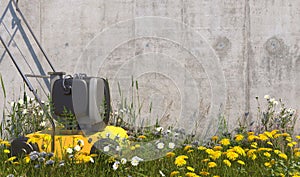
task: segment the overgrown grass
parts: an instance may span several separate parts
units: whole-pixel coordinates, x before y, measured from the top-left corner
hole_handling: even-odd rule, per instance
[[[122,98],[119,109],[112,114],[114,126],[121,126],[126,129],[129,136],[126,140],[127,145],[121,145],[123,149],[109,156],[112,145],[101,146],[97,154],[85,154],[81,153],[82,146],[71,144],[63,149],[67,155],[60,160],[49,152],[34,152],[21,157],[10,157],[10,143],[7,138],[25,134],[43,129],[45,118],[35,101],[24,94],[23,99],[13,102],[7,112],[9,122],[2,123],[1,133],[6,131],[10,136],[0,140],[0,176],[21,176],[25,177],[38,176],[84,176],[141,177],[145,176],[150,177],[169,176],[174,177],[185,176],[189,177],[206,176],[212,177],[255,176],[300,176],[300,137],[293,133],[297,116],[296,111],[290,108],[286,108],[282,100],[277,101],[265,95],[265,104],[260,104],[258,97],[258,106],[257,121],[241,124],[234,131],[228,132],[226,118],[222,117],[222,122],[216,135],[205,140],[200,140],[196,138],[191,138],[187,135],[181,137],[181,130],[159,127],[158,123],[153,127],[145,127],[138,129],[135,122],[131,123],[132,127],[123,121],[124,117],[131,116],[133,122],[141,113],[142,100],[132,98],[131,103]],[[138,96],[138,82],[132,82],[132,87],[136,87]],[[160,158],[151,158],[157,154],[161,154]],[[117,138],[106,136],[115,142]],[[2,89],[5,86],[2,81]]]
[[[96,157],[94,157],[94,163],[77,163],[67,158],[62,161],[53,157],[49,158],[54,160],[54,165],[46,165],[45,161],[33,160],[26,162],[23,159],[10,161],[8,155],[3,151],[9,147],[4,146],[1,148],[0,157],[1,162],[0,167],[0,176],[6,176],[13,173],[16,176],[61,176],[65,175],[70,176],[149,176],[212,176],[226,176],[230,177],[235,176],[300,176],[300,151],[298,147],[300,136],[293,138],[287,133],[281,133],[277,130],[256,135],[252,131],[246,135],[238,134],[234,137],[229,139],[225,138],[220,139],[215,135],[206,146],[188,144],[169,152],[162,158],[150,161],[141,161],[135,166],[129,160],[123,165],[120,159],[101,153]],[[1,144],[6,144],[3,140]],[[114,164],[118,166],[114,168]]]

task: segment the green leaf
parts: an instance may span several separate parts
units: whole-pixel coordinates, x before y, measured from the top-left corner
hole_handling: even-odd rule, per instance
[[[0,76],[0,80],[3,92],[5,99],[6,97],[6,92],[4,84],[1,73]]]

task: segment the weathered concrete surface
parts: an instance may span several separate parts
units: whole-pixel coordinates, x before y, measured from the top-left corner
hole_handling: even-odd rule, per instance
[[[210,0],[112,0],[108,1],[100,0],[72,0],[58,1],[31,0],[20,2],[20,6],[32,27],[58,71],[64,71],[68,73],[83,72],[93,75],[106,77],[110,80],[114,105],[120,100],[117,87],[119,81],[125,95],[130,95],[131,76],[138,80],[141,100],[145,100],[143,109],[144,115],[141,119],[153,118],[148,121],[154,123],[156,118],[161,119],[161,123],[167,125],[180,125],[187,129],[195,129],[194,123],[198,123],[198,131],[210,129],[216,130],[217,116],[222,113],[227,117],[231,128],[237,126],[237,119],[242,118],[245,112],[251,112],[249,119],[255,119],[256,106],[255,97],[262,97],[266,94],[285,100],[286,105],[299,109],[300,95],[300,54],[299,50],[300,42],[300,1],[267,0],[263,2],[256,0]],[[21,80],[7,54],[0,60],[0,71],[3,76],[8,96],[8,101],[19,96],[22,85]],[[35,73],[40,72],[24,42],[21,34],[18,30],[14,39],[23,52]],[[0,11],[3,17],[3,21],[11,34],[15,30],[9,10],[5,14],[5,10],[9,5],[9,0],[0,0]],[[21,60],[26,72],[30,72],[16,47],[12,43],[11,48],[16,56]],[[2,25],[0,25],[0,33],[6,41],[10,39]],[[46,73],[51,70],[42,59],[40,59]],[[152,114],[146,114],[151,102],[153,106]],[[36,56],[41,58],[41,54],[37,51]],[[44,82],[40,81],[42,86],[46,88]],[[4,50],[0,47],[1,56]],[[37,81],[33,80],[38,89]],[[1,101],[4,96],[1,92]]]

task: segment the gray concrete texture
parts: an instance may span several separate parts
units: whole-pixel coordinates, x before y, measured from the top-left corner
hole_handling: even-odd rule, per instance
[[[299,109],[300,91],[300,1],[296,0],[141,0],[63,0],[53,0],[49,1],[39,0],[33,0],[29,1],[21,0],[19,5],[49,57],[57,70],[69,73],[85,72],[89,75],[109,78],[114,108],[117,109],[120,99],[117,83],[120,84],[124,96],[131,100],[131,79],[137,80],[139,84],[139,93],[140,99],[143,104],[142,110],[143,114],[138,118],[137,123],[146,122],[151,125],[158,119],[163,126],[172,125],[199,132],[203,135],[207,132],[212,133],[217,130],[218,115],[224,114],[231,129],[238,125],[238,120],[243,118],[246,112],[251,112],[246,121],[250,122],[256,119],[257,105],[255,98],[257,95],[263,101],[263,96],[267,94],[278,99],[282,98],[288,107]],[[8,42],[14,36],[10,45],[11,49],[26,73],[39,73],[51,71],[40,52],[32,52],[21,30],[17,28],[8,0],[0,0],[1,19],[0,34]],[[0,46],[0,69],[7,91],[7,101],[13,100],[20,96],[23,86],[21,78],[17,73],[7,54],[3,55],[4,49]],[[42,79],[31,79],[41,95],[49,92]],[[38,58],[42,69],[34,58]],[[36,44],[32,42],[32,47],[36,49]],[[152,113],[148,112],[152,103]],[[21,55],[26,57],[27,64]],[[2,101],[4,93],[0,93]],[[1,111],[4,104],[1,102]],[[295,130],[299,131],[298,125]]]

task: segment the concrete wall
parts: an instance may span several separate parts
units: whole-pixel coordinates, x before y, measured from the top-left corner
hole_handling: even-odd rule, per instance
[[[111,93],[115,107],[120,100],[117,85],[119,81],[125,97],[130,98],[132,77],[139,82],[140,100],[144,100],[143,115],[140,119],[147,119],[152,125],[157,117],[163,125],[173,125],[185,128],[191,131],[198,127],[197,131],[203,134],[214,132],[217,128],[218,115],[222,113],[228,118],[230,128],[237,126],[237,120],[243,117],[245,112],[251,112],[246,121],[256,120],[256,96],[262,98],[266,94],[283,99],[287,106],[299,109],[300,95],[300,1],[296,0],[211,0],[111,0],[107,1],[101,0],[53,0],[49,1],[39,0],[26,1],[22,0],[20,6],[45,50],[58,71],[64,71],[68,73],[84,72],[94,76],[108,77],[111,84]],[[35,73],[47,72],[51,70],[45,63],[40,52],[28,52],[29,44],[24,42],[24,34],[16,27],[8,0],[0,0],[0,7],[1,18],[10,32],[17,31],[14,40],[19,42],[17,46],[12,42],[10,46],[26,73],[31,72],[18,51],[18,46],[23,52]],[[0,71],[4,79],[8,96],[7,100],[18,97],[22,84],[21,80],[7,54],[0,58]],[[0,24],[0,34],[8,42],[11,38],[6,32],[4,27]],[[153,106],[152,113],[148,113],[150,102]],[[37,81],[33,79],[34,84],[37,88],[41,88]],[[45,82],[39,81],[47,93]],[[43,69],[38,65],[36,58],[39,58]],[[4,50],[0,48],[1,56]],[[33,49],[37,46],[32,43]],[[4,98],[1,92],[0,97]]]

